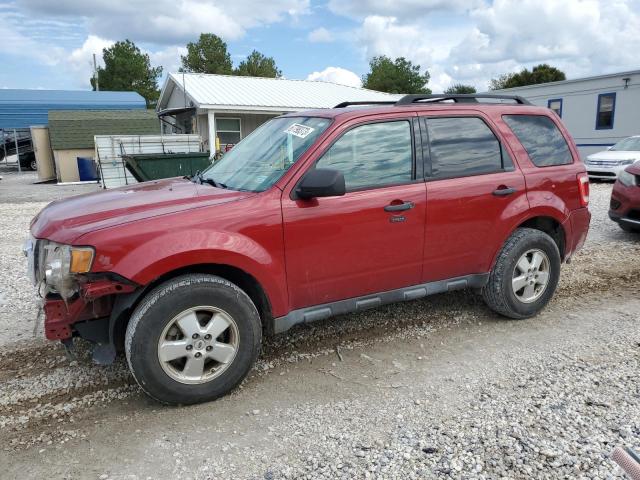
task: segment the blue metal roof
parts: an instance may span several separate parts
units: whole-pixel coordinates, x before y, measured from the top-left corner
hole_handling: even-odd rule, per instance
[[[48,110],[85,110],[90,109],[94,110],[113,109],[146,109],[146,103],[143,97],[136,92],[92,91],[4,89],[0,89],[0,129],[26,128],[35,125],[46,125],[48,121]]]

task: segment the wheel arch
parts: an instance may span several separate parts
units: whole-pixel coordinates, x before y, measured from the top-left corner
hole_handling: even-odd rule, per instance
[[[550,236],[554,241],[558,247],[559,252],[562,261],[564,261],[566,252],[567,238],[566,232],[561,222],[559,222],[556,218],[549,216],[542,215],[538,216],[532,217],[520,223],[516,228],[530,228],[542,231]]]
[[[111,343],[118,349],[122,348],[128,323],[132,313],[145,296],[156,287],[167,281],[182,275],[195,273],[215,275],[225,279],[235,284],[248,295],[258,310],[264,335],[270,336],[274,333],[272,306],[266,290],[254,276],[242,269],[232,265],[209,263],[201,263],[181,267],[166,272],[132,293],[116,296],[112,312],[109,321],[109,334]]]
[[[508,232],[502,242],[493,254],[490,270],[494,268],[497,258],[505,243],[518,228],[532,228],[543,232],[547,234],[553,239],[557,246],[560,253],[561,261],[564,261],[566,257],[567,237],[567,233],[563,224],[558,218],[545,212],[539,214],[531,215],[525,218],[520,218]]]

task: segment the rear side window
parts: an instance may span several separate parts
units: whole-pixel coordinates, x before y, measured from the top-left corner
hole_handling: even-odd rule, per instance
[[[406,120],[360,125],[350,130],[335,142],[316,164],[318,168],[329,168],[341,171],[344,175],[346,190],[352,190],[412,182],[413,166],[411,124]]]
[[[491,130],[479,117],[456,117],[454,118],[430,118],[426,120],[428,133],[431,164],[431,176],[437,178],[448,178],[477,175],[498,172],[512,167],[510,159]]]
[[[573,161],[569,148],[565,139],[553,121],[549,117],[538,115],[504,115],[503,119],[514,133],[527,152],[531,160],[536,166],[540,167],[571,164]]]

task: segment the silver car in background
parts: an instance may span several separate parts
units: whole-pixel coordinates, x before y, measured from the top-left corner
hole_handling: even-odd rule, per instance
[[[616,180],[620,172],[624,171],[626,167],[640,160],[640,135],[627,137],[606,150],[589,155],[584,162],[588,172],[589,177],[593,179],[601,179]]]

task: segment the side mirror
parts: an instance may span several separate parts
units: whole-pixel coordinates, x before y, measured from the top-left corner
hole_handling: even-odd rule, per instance
[[[313,169],[307,172],[296,189],[296,193],[299,198],[306,199],[321,197],[342,196],[346,193],[344,176],[340,171],[331,169]]]

